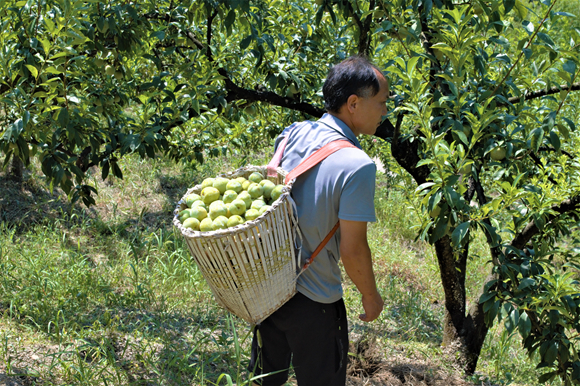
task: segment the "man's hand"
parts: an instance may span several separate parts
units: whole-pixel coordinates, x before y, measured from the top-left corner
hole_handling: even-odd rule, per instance
[[[383,309],[384,303],[382,298],[378,292],[376,292],[375,295],[368,297],[363,295],[362,300],[363,307],[366,313],[359,315],[359,319],[365,322],[370,322],[374,320],[379,316]]]
[[[341,259],[345,268],[346,272],[362,295],[362,302],[365,313],[359,316],[362,321],[369,322],[376,319],[380,314],[383,308],[383,301],[377,290],[372,264],[372,258],[367,239],[367,222],[340,220],[341,237],[340,246]]]

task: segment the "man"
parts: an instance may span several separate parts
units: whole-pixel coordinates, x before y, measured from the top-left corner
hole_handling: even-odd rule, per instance
[[[270,374],[255,382],[264,386],[281,386],[287,381],[289,367],[292,362],[299,386],[345,386],[348,348],[348,330],[345,306],[342,297],[341,275],[338,260],[342,260],[345,270],[362,295],[362,303],[365,313],[359,316],[362,321],[369,322],[377,318],[383,308],[383,301],[377,290],[372,265],[371,253],[367,240],[367,222],[375,221],[374,200],[376,165],[362,150],[357,138],[360,134],[373,135],[387,111],[386,104],[389,93],[388,82],[378,68],[362,57],[352,57],[331,68],[323,87],[323,95],[328,113],[316,122],[302,122],[286,128],[276,142],[277,147],[285,136],[289,136],[281,163],[283,170],[291,171],[304,159],[329,142],[340,140],[349,140],[357,148],[345,148],[333,153],[316,166],[297,178],[292,191],[292,196],[297,206],[299,224],[303,238],[302,255],[303,262],[308,258],[339,220],[340,228],[312,263],[297,279],[297,294],[256,328],[252,345],[252,358],[249,369],[256,374]]]

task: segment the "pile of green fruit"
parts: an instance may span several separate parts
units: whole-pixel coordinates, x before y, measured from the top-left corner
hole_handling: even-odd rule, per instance
[[[178,213],[178,218],[185,228],[204,232],[233,227],[255,219],[268,210],[271,206],[282,194],[284,185],[277,185],[268,179],[264,179],[262,173],[254,172],[246,178],[240,177],[232,179],[221,177],[205,179],[202,183],[200,194],[193,193],[186,196],[184,200],[187,207]]]

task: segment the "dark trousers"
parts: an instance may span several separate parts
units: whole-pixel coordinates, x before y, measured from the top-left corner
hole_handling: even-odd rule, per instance
[[[346,370],[348,355],[348,328],[345,305],[342,299],[334,303],[326,304],[316,302],[299,293],[255,328],[252,344],[252,355],[249,370],[255,374],[272,374],[254,381],[265,386],[281,386],[288,380],[288,370],[292,362],[299,386],[344,386],[346,381]]]

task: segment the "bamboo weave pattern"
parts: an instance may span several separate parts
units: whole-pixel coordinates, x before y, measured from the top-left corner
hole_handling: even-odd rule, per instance
[[[201,184],[189,189],[177,206],[173,223],[180,231],[185,240],[189,250],[211,289],[218,304],[234,314],[252,324],[260,323],[287,301],[296,293],[296,280],[299,269],[299,254],[296,249],[296,239],[297,221],[290,196],[293,180],[284,186],[282,196],[263,215],[256,219],[235,227],[209,232],[199,232],[183,227],[177,216],[180,211],[186,208],[184,198],[191,193],[201,194]],[[232,179],[241,176],[246,178],[252,173],[257,171],[266,178],[267,174],[266,166],[249,166],[219,176]],[[276,184],[283,184],[286,173],[283,169],[277,168],[277,176],[267,178]]]

